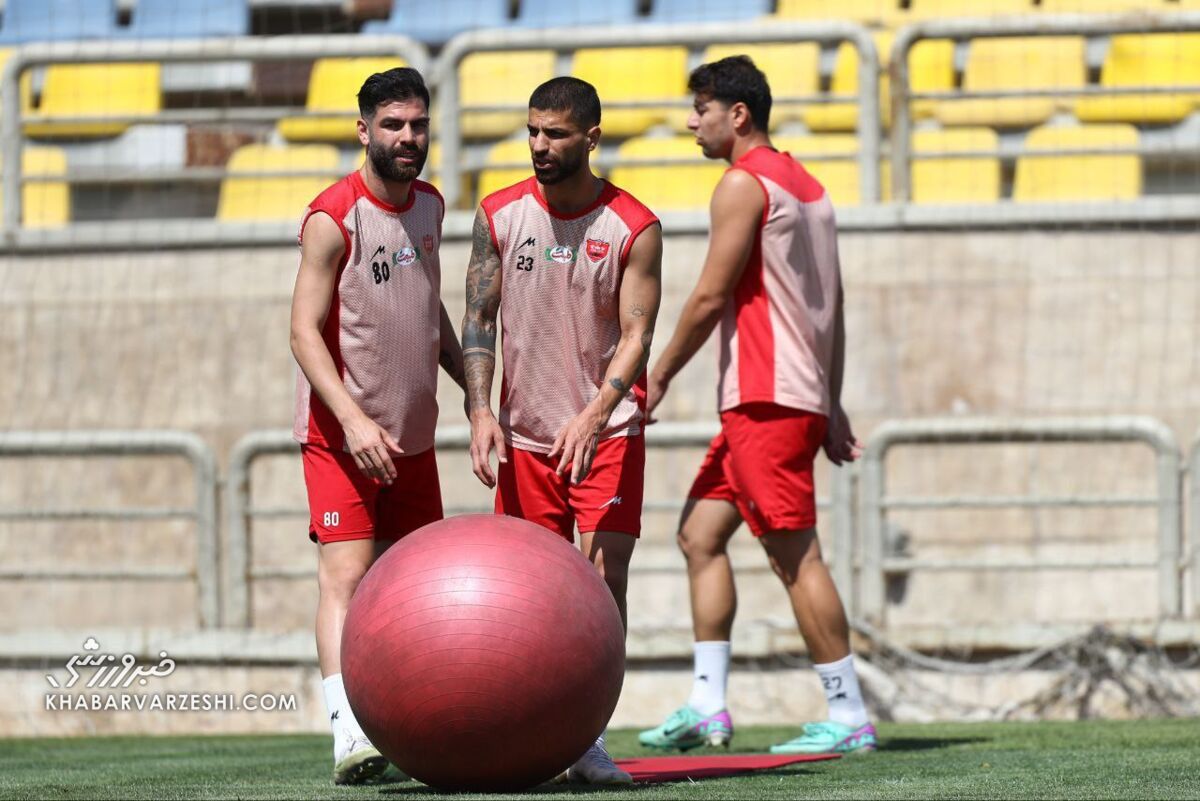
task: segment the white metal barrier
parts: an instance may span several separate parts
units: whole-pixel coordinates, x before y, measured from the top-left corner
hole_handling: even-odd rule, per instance
[[[1191,449],[1189,495],[1192,512],[1185,550],[1182,515],[1182,459],[1173,433],[1157,420],[1141,417],[1108,417],[1089,419],[1009,419],[977,418],[894,421],[881,424],[870,438],[860,469],[834,471],[830,497],[818,503],[833,514],[831,567],[851,615],[885,626],[884,586],[887,575],[914,570],[1018,570],[1128,568],[1157,569],[1159,622],[1200,613],[1200,496],[1200,435]],[[217,469],[212,451],[197,435],[175,431],[80,431],[72,432],[12,432],[0,434],[0,457],[177,456],[189,460],[195,477],[195,504],[188,508],[64,509],[0,509],[0,520],[141,519],[190,519],[196,521],[196,570],[145,569],[139,570],[32,571],[14,568],[0,569],[0,580],[49,579],[196,580],[200,627],[251,625],[249,586],[254,579],[277,576],[278,571],[255,571],[248,562],[252,520],[268,518],[304,518],[304,509],[254,506],[249,468],[261,455],[293,453],[298,448],[288,431],[260,431],[245,436],[231,451],[224,499],[225,531],[220,546],[217,533]],[[1159,544],[1155,558],[1141,561],[939,561],[885,556],[884,542],[889,509],[1013,508],[1042,506],[1101,507],[1148,507],[1156,511]],[[1143,443],[1155,451],[1157,491],[1151,496],[1056,496],[904,498],[887,495],[884,462],[889,450],[897,445],[998,444],[1007,443]],[[647,430],[648,448],[704,447],[718,430],[715,423],[661,423]],[[469,443],[469,428],[461,426],[439,429],[438,447],[465,449]],[[1184,609],[1183,574],[1191,569],[1191,610]],[[647,509],[676,509],[680,504],[659,502]],[[220,550],[224,552],[225,573],[218,575]]]
[[[863,460],[860,490],[861,521],[863,526],[861,590],[861,612],[870,623],[884,628],[886,617],[885,582],[887,575],[914,570],[1026,570],[1157,569],[1160,619],[1174,618],[1183,614],[1181,543],[1181,456],[1174,434],[1163,423],[1144,417],[1022,419],[978,418],[922,419],[885,422],[869,438]],[[1158,551],[1154,559],[1106,562],[1049,560],[1000,561],[992,560],[934,560],[885,556],[886,519],[889,509],[923,509],[1025,507],[1041,506],[1108,507],[1147,506],[1157,511]],[[1148,445],[1156,455],[1157,493],[1146,497],[1110,496],[959,496],[939,498],[903,498],[887,495],[884,459],[896,445],[916,445],[1040,443],[1131,443]]]
[[[39,520],[147,520],[192,519],[196,526],[196,566],[192,571],[157,568],[91,568],[84,570],[35,570],[13,567],[0,570],[0,580],[128,580],[133,581],[183,579],[196,581],[200,624],[205,629],[219,624],[216,462],[211,448],[196,435],[188,432],[143,430],[133,431],[95,431],[0,432],[0,458],[134,456],[167,456],[184,458],[190,463],[194,475],[195,501],[191,508],[144,507],[115,509],[76,508],[66,509],[0,509],[0,520],[32,521]]]
[[[16,48],[0,76],[0,156],[7,167],[0,178],[4,209],[0,231],[0,249],[21,252],[235,246],[294,243],[295,221],[248,223],[203,219],[140,221],[74,222],[63,228],[21,228],[21,187],[26,183],[101,181],[106,171],[71,176],[21,175],[22,124],[38,117],[23,114],[18,88],[19,76],[33,67],[55,63],[138,61],[178,62],[279,61],[335,56],[396,55],[424,72],[435,95],[436,135],[445,142],[442,185],[452,208],[461,191],[462,167],[457,64],[469,53],[535,47],[565,52],[579,48],[674,44],[698,47],[712,43],[805,41],[853,43],[859,50],[859,164],[863,206],[839,209],[839,225],[845,230],[885,230],[933,227],[980,228],[1103,224],[1193,222],[1200,213],[1200,198],[1193,195],[1149,196],[1127,201],[1100,203],[911,205],[911,160],[925,157],[911,152],[911,100],[963,96],[960,92],[914,94],[909,84],[906,54],[913,43],[923,38],[948,37],[960,40],[994,36],[1059,34],[1102,35],[1124,32],[1200,30],[1200,13],[1183,12],[1164,15],[1079,15],[922,22],[899,31],[891,56],[892,127],[890,154],[893,178],[893,202],[880,203],[879,157],[882,151],[878,83],[879,55],[867,30],[849,23],[815,24],[783,21],[675,26],[638,25],[584,30],[570,29],[475,31],[452,38],[435,61],[422,44],[404,36],[329,35],[157,41],[114,41],[37,44]],[[308,113],[294,108],[202,108],[165,110],[156,115],[123,118],[136,123],[239,121],[272,122],[284,116],[304,116]],[[220,168],[190,168],[143,173],[112,172],[112,180],[218,181],[225,173]],[[666,229],[680,233],[707,233],[707,214],[701,211],[663,214]],[[1092,87],[1074,91],[1057,89],[1041,93],[1059,96],[1099,94],[1149,94],[1182,90],[1186,87]],[[447,240],[470,237],[471,212],[449,212],[444,230]],[[964,152],[937,154],[938,159],[994,155]],[[1013,93],[972,91],[971,97],[1002,97]],[[821,94],[805,102],[831,102],[845,99]],[[119,116],[74,119],[121,121]]]
[[[1189,521],[1186,558],[1185,563],[1189,565],[1191,582],[1191,615],[1200,618],[1200,433],[1198,433],[1193,443],[1189,465],[1189,483],[1188,506]]]
[[[254,519],[305,518],[308,512],[298,507],[262,507],[254,505],[250,477],[252,464],[258,457],[298,452],[298,446],[287,429],[253,432],[239,440],[231,451],[224,499],[226,571],[223,578],[224,620],[226,625],[247,627],[252,625],[250,587],[255,579],[315,575],[311,568],[300,571],[257,571],[250,564],[251,526]],[[849,470],[834,471],[830,499],[818,499],[818,507],[833,510],[833,547],[831,566],[837,583],[848,596],[853,577],[853,472]],[[706,447],[720,429],[715,423],[659,423],[647,428],[647,448]],[[470,442],[470,429],[466,425],[438,428],[435,447],[466,450]],[[682,497],[676,502],[647,502],[646,510],[678,510],[684,505]],[[447,514],[492,510],[489,509],[446,508]],[[639,573],[635,559],[630,572]]]

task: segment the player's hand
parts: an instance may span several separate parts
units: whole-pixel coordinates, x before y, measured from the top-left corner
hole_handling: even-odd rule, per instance
[[[582,482],[590,471],[600,436],[607,420],[601,419],[592,412],[585,410],[564,427],[556,437],[551,450],[548,455],[549,459],[560,458],[556,471],[559,476],[563,475],[569,466],[571,470],[570,483],[576,485]]]
[[[396,478],[397,472],[393,461],[394,457],[402,455],[403,451],[393,437],[363,413],[342,425],[347,447],[357,466],[364,475],[385,485],[391,485]]]
[[[828,459],[834,464],[840,466],[844,463],[853,462],[860,457],[864,446],[853,434],[849,420],[844,410],[839,406],[834,408],[829,417],[826,435],[822,446]]]
[[[470,414],[471,428],[471,443],[470,450],[473,472],[487,488],[494,488],[496,484],[496,477],[490,465],[491,450],[496,449],[499,463],[507,463],[507,453],[502,429],[490,409],[483,412]]]
[[[659,406],[669,387],[669,381],[661,375],[656,373],[650,373],[647,379],[646,412],[647,426],[658,421],[653,415],[653,411]]]

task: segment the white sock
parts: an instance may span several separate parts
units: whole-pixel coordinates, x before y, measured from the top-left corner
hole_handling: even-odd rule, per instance
[[[323,691],[330,718],[331,729],[334,737],[335,758],[340,756],[339,749],[345,748],[348,741],[347,733],[355,737],[364,737],[363,731],[354,716],[349,704],[344,687],[342,675],[338,672],[323,679]]]
[[[851,654],[836,662],[825,664],[813,664],[820,678],[828,701],[830,720],[848,726],[859,727],[870,721],[865,707]]]
[[[704,716],[712,715],[726,708],[726,696],[728,675],[731,655],[731,643],[727,641],[705,641],[694,643],[694,681],[688,704],[693,710]]]

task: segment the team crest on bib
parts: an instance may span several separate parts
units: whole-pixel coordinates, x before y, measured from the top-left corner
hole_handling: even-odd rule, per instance
[[[586,252],[589,258],[593,262],[598,262],[605,258],[608,254],[610,249],[610,243],[589,238],[586,241]]]
[[[561,264],[572,264],[575,260],[576,254],[573,248],[569,246],[559,245],[545,250],[545,259]]]
[[[392,261],[394,265],[404,267],[412,264],[419,259],[419,253],[415,248],[409,247],[405,247],[393,253]]]
[[[435,248],[435,238],[431,235],[427,235],[423,237],[422,244],[426,253],[432,253]]]

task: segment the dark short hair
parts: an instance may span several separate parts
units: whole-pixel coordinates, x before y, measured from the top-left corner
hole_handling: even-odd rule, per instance
[[[768,129],[772,98],[766,77],[749,56],[737,55],[700,65],[691,73],[688,83],[689,90],[695,94],[718,100],[728,106],[741,101],[746,105],[756,128],[763,131]]]
[[[601,118],[601,105],[595,87],[583,80],[568,75],[549,79],[536,88],[529,99],[529,108],[551,111],[566,111],[582,128],[587,129],[599,125]]]
[[[430,94],[420,73],[415,69],[408,67],[397,67],[383,72],[373,74],[366,79],[357,96],[360,113],[364,118],[371,117],[381,103],[419,99],[423,101],[427,110],[430,105]]]

